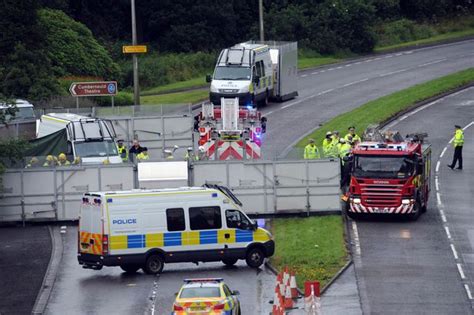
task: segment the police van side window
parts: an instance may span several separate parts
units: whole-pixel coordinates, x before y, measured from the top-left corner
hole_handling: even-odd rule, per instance
[[[252,226],[251,225],[249,221],[240,211],[236,210],[226,210],[226,219],[227,227],[230,228],[244,229],[248,229]]]
[[[190,224],[191,230],[221,229],[222,223],[220,207],[216,206],[211,206],[207,207],[189,207]]]
[[[168,232],[169,231],[181,231],[185,230],[185,224],[184,209],[180,208],[169,208],[171,209],[166,209],[167,223]]]
[[[263,61],[260,61],[256,63],[256,68],[257,76],[261,78],[262,77],[265,75],[264,72],[264,68]]]

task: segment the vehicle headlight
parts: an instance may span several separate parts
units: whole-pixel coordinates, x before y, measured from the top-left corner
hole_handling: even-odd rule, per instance
[[[411,199],[402,199],[402,204],[407,205],[411,203]]]
[[[354,198],[353,197],[352,202],[356,204],[360,204],[361,203],[361,199],[359,198]]]
[[[218,89],[212,84],[210,86],[210,92],[217,93],[218,93]]]

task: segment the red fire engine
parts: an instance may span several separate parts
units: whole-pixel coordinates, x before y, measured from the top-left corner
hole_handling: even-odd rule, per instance
[[[209,160],[256,159],[261,159],[261,149],[262,137],[265,132],[266,126],[266,121],[256,109],[239,107],[238,98],[232,99],[221,98],[221,106],[216,106],[212,104],[203,104],[202,111],[198,118],[198,129],[200,134],[199,143],[199,147],[201,158]]]
[[[409,216],[412,219],[416,220],[422,212],[426,212],[430,188],[431,154],[431,146],[422,142],[426,134],[408,135],[407,139],[403,139],[398,132],[387,137],[379,137],[382,141],[363,141],[353,149],[348,168],[350,178],[347,191],[343,198],[347,202],[346,211],[349,216],[356,217],[361,214],[373,214],[377,213]]]

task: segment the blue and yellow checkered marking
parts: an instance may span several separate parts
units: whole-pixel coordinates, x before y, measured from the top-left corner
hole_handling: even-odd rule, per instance
[[[121,235],[113,235],[110,239],[110,248],[113,250],[139,248],[162,247],[213,244],[246,243],[253,242],[264,242],[269,240],[269,236],[261,229],[254,231],[250,231],[234,229],[225,229],[223,230],[191,231],[141,234]]]

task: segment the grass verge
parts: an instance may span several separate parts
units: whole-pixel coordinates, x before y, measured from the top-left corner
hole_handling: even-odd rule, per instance
[[[209,95],[209,91],[206,89],[202,90],[194,90],[183,92],[172,93],[156,95],[145,96],[141,97],[141,102],[143,105],[154,104],[181,104],[196,103],[207,99]]]
[[[331,131],[338,130],[344,134],[349,126],[354,125],[360,133],[364,130],[371,124],[378,124],[386,120],[400,112],[419,102],[454,89],[461,86],[474,82],[474,68],[470,68],[465,70],[423,83],[415,85],[411,87],[391,94],[369,102],[351,111],[338,116],[324,124],[324,126],[318,129],[297,143],[296,147],[305,147],[309,138],[315,139],[317,143],[322,143],[324,136],[327,131]]]
[[[381,47],[377,47],[373,50],[376,52],[381,53],[388,51],[395,50],[407,47],[421,45],[434,44],[450,40],[460,39],[471,36],[474,36],[474,29],[470,29],[468,30],[460,31],[442,34],[438,35],[428,38],[412,41],[402,43],[394,45],[387,46]]]
[[[189,89],[199,88],[209,86],[209,83],[206,82],[204,75],[203,76],[197,77],[189,80],[177,82],[165,85],[159,86],[146,90],[141,93],[142,96],[158,95],[159,94],[171,93]]]
[[[295,271],[297,280],[298,287],[303,288],[305,280],[318,280],[323,287],[345,264],[348,256],[345,247],[343,233],[343,225],[342,216],[329,216],[302,218],[276,219],[272,220],[272,232],[274,236],[276,245],[276,251],[271,260],[272,265],[279,271],[285,266]]]
[[[327,57],[303,57],[298,59],[298,70],[301,70],[315,67],[330,64],[336,63],[342,61],[343,61],[343,59],[335,57],[329,56]]]

